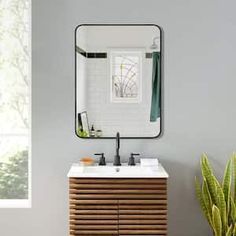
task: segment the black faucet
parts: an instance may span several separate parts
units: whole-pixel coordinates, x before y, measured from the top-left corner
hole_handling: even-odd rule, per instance
[[[114,161],[113,165],[116,166],[121,166],[120,157],[119,153],[120,145],[120,136],[119,132],[117,132],[116,137],[116,154],[114,158]]]

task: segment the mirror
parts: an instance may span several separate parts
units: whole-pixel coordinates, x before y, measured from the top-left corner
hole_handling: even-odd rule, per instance
[[[122,138],[155,138],[159,136],[161,132],[161,69],[162,65],[161,50],[161,30],[159,26],[147,24],[123,25],[96,25],[89,24],[78,26],[75,31],[76,91],[75,119],[76,127],[76,134],[82,138],[115,138],[117,132],[119,132]]]

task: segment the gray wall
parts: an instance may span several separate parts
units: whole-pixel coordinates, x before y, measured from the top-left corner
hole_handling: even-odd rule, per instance
[[[210,231],[202,216],[195,198],[193,183],[194,177],[198,172],[199,155],[203,152],[208,152],[220,177],[229,154],[236,149],[235,135],[236,131],[236,111],[235,107],[236,93],[235,45],[236,39],[236,17],[235,12],[236,4],[234,0],[219,1],[207,0],[193,1],[189,0],[169,1],[151,0],[147,1],[127,0],[112,1],[105,0],[33,0],[33,129],[33,209],[0,209],[0,234],[6,236],[63,236],[68,235],[68,187],[66,175],[70,165],[84,155],[91,155],[95,152],[105,151],[107,158],[113,158],[115,147],[114,141],[88,141],[78,139],[74,133],[74,44],[73,31],[76,25],[82,23],[157,23],[163,27],[165,34],[165,43],[164,128],[164,135],[159,140],[128,140],[121,143],[122,155],[125,159],[131,151],[140,152],[147,155],[158,155],[170,175],[169,184],[169,236],[188,236],[211,235]]]

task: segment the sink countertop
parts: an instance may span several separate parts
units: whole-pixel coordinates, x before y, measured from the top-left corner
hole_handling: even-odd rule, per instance
[[[112,163],[109,163],[105,166],[100,166],[96,165],[90,166],[83,166],[77,163],[76,163],[71,166],[71,167],[67,176],[68,177],[77,178],[75,177],[86,178],[168,178],[168,174],[160,163],[158,165],[154,166],[140,166],[140,164],[138,164],[134,166],[128,166],[127,163],[123,164],[120,166],[115,166],[114,167]]]

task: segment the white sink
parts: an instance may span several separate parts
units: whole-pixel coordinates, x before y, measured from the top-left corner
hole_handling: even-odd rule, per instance
[[[78,164],[73,164],[68,174],[68,177],[76,177],[97,178],[167,178],[168,176],[167,172],[164,169],[160,163],[156,166],[152,166],[144,167],[139,165],[133,166],[128,166],[124,164],[120,166],[114,166],[111,164],[106,165],[108,166],[82,166]]]

